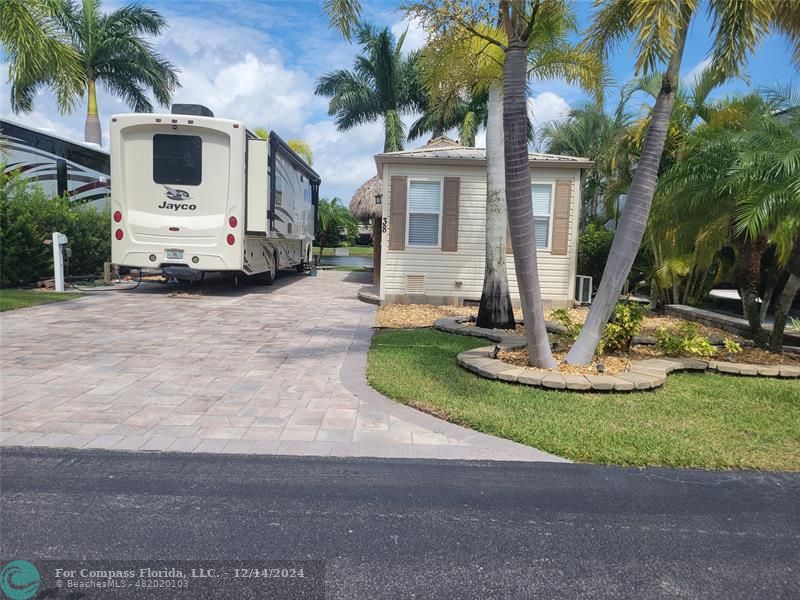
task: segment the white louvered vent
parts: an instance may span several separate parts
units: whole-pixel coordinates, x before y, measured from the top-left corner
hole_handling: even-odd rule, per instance
[[[424,289],[425,275],[412,275],[408,274],[410,275],[406,275],[406,294],[424,294]]]

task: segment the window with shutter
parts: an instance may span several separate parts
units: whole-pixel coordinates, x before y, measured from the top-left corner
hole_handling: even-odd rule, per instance
[[[407,207],[408,205],[407,246],[438,247],[440,242],[441,203],[442,199],[441,181],[437,180],[409,180]]]
[[[532,186],[532,198],[534,218],[534,224],[536,245],[538,249],[546,249],[550,247],[550,239],[552,216],[552,185],[534,183]]]

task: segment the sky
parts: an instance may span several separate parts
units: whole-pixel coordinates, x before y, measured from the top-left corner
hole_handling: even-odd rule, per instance
[[[204,104],[219,117],[242,120],[248,128],[263,127],[274,130],[285,139],[302,138],[314,151],[314,167],[322,177],[321,196],[339,196],[346,205],[359,185],[375,174],[374,154],[383,149],[382,123],[365,124],[348,131],[338,131],[332,117],[327,114],[328,99],[313,95],[316,78],[331,70],[351,67],[358,48],[344,41],[338,33],[330,30],[321,8],[322,0],[166,0],[144,0],[144,4],[160,11],[170,24],[166,33],[155,41],[156,49],[177,66],[182,87],[175,93],[174,102]],[[772,34],[748,60],[749,81],[735,81],[718,90],[717,96],[791,82],[799,77],[790,63],[790,54],[786,39]],[[70,115],[60,115],[48,90],[38,94],[31,114],[11,115],[6,64],[0,65],[0,110],[5,117],[82,142],[85,104]],[[535,125],[564,117],[569,109],[588,100],[580,88],[557,81],[532,81],[529,102]],[[362,0],[365,20],[399,34],[408,29],[404,50],[411,51],[424,45],[426,35],[418,23],[408,21],[399,7],[400,3],[387,0]],[[710,25],[704,17],[694,19],[683,60],[682,79],[690,82],[708,63]],[[634,76],[634,57],[629,47],[623,45],[609,61],[610,75],[619,86]],[[123,103],[101,89],[98,97],[104,147],[108,148],[108,124],[111,114],[129,112]],[[581,29],[591,21],[592,6],[589,0],[577,0],[576,11]],[[607,90],[608,103],[614,103],[620,90],[616,86]],[[106,0],[102,9],[111,10],[124,3]],[[403,115],[407,127],[416,115]],[[406,147],[420,146],[426,140],[417,140]],[[484,132],[478,135],[478,146],[483,145]]]

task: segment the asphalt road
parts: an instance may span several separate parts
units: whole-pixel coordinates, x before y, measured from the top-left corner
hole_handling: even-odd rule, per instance
[[[0,455],[1,557],[5,560],[79,559],[85,561],[222,559],[244,561],[324,561],[326,598],[568,598],[725,598],[800,598],[800,475],[619,468],[580,465],[162,454],[5,448]],[[268,597],[260,592],[234,593],[220,584],[217,588],[196,588],[191,598]],[[115,597],[173,598],[179,595],[165,592]],[[68,596],[53,593],[52,597],[95,598],[92,594]]]

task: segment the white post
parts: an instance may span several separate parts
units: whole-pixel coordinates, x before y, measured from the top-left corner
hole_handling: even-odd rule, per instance
[[[52,240],[54,263],[54,269],[55,291],[60,292],[64,292],[64,270],[62,246],[66,245],[68,240],[66,235],[55,231],[52,235]]]

